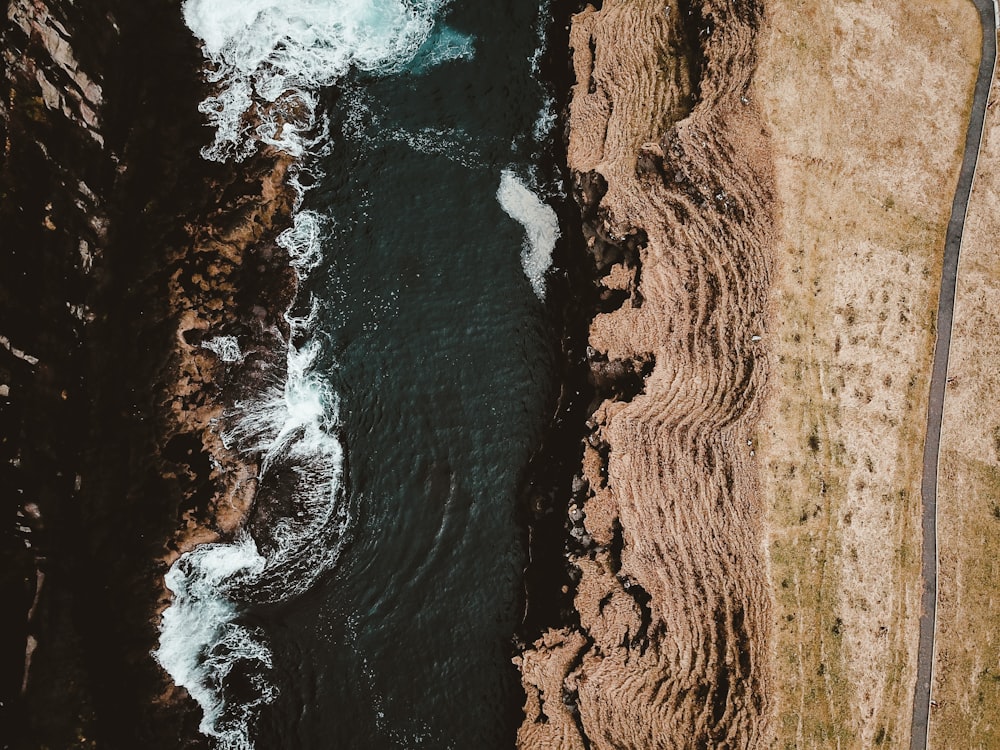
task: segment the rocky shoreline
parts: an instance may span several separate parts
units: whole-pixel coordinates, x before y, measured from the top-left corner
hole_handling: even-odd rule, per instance
[[[205,95],[200,51],[181,20],[180,3],[167,0],[140,9],[113,1],[78,8],[70,2],[12,2],[1,32],[6,61],[0,128],[5,151],[0,170],[1,222],[7,265],[0,291],[4,348],[0,357],[5,532],[0,548],[3,593],[10,606],[6,632],[22,634],[4,644],[1,723],[5,728],[4,747],[202,747],[207,741],[196,731],[200,712],[149,657],[158,639],[158,615],[167,601],[162,574],[181,551],[231,534],[252,509],[254,467],[222,446],[214,425],[226,403],[259,384],[259,374],[284,353],[285,313],[295,294],[295,275],[274,237],[288,222],[293,194],[285,181],[288,159],[265,151],[236,168],[204,162],[197,153],[209,135],[196,108]],[[206,337],[240,332],[255,343],[236,365],[203,346]]]
[[[159,615],[170,599],[162,577],[174,559],[197,544],[226,539],[254,517],[257,465],[223,445],[218,429],[227,405],[260,391],[284,356],[297,277],[276,237],[289,223],[295,194],[286,180],[291,158],[268,149],[235,166],[205,162],[196,153],[208,136],[196,106],[204,97],[200,52],[182,23],[179,0],[160,0],[141,12],[118,0],[78,8],[69,0],[15,0],[0,32],[6,54],[0,136],[1,233],[14,270],[0,282],[0,413],[5,415],[0,464],[8,523],[0,545],[1,591],[11,603],[9,629],[22,637],[4,646],[1,725],[15,728],[3,747],[204,747],[198,707],[153,662]],[[554,22],[546,65],[569,113],[567,143],[544,168],[562,175],[572,197],[560,210],[564,234],[548,299],[565,355],[551,429],[523,477],[521,517],[526,536],[525,605],[517,655],[526,697],[519,747],[689,747],[762,742],[768,731],[768,607],[754,463],[746,446],[767,376],[762,345],[773,216],[769,154],[750,85],[762,8],[751,0],[689,0],[667,8],[644,0],[608,0],[597,9],[566,0],[552,5],[555,19],[573,18],[570,36]],[[240,339],[239,351],[225,349],[226,336]]]
[[[599,305],[598,275],[591,261],[578,250],[584,244],[581,212],[572,194],[572,175],[566,165],[565,140],[562,136],[573,76],[566,29],[573,14],[581,9],[579,0],[558,0],[551,5],[552,17],[546,37],[545,53],[540,62],[541,77],[552,85],[560,130],[549,153],[543,154],[540,166],[547,178],[563,186],[566,198],[556,207],[562,233],[553,254],[554,273],[549,274],[546,298],[547,313],[561,356],[556,359],[555,388],[552,416],[542,440],[523,472],[519,494],[519,515],[526,553],[523,614],[516,640],[518,652],[552,626],[573,618],[571,569],[566,558],[568,503],[578,463],[578,445],[583,436],[582,426],[596,405],[586,359],[589,322]]]

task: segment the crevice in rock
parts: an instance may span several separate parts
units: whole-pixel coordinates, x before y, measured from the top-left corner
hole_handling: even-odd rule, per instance
[[[571,714],[584,750],[591,750],[591,743],[584,726],[579,706],[579,692],[576,688],[576,682],[566,679],[563,684],[562,701]],[[585,646],[579,650],[574,659],[570,664],[567,670],[567,675],[571,676],[581,668],[585,657],[590,653],[594,646],[594,642],[585,630],[581,630],[586,640]],[[570,681],[570,685],[565,684]]]
[[[594,70],[596,66],[596,41],[592,36],[588,42],[590,54],[590,69],[588,81],[588,94],[594,94],[598,90],[594,76]]]
[[[637,396],[644,392],[646,380],[655,367],[655,357],[651,354],[634,358],[609,360],[605,355],[593,351],[589,357],[590,381],[596,395],[601,402],[608,401],[630,402]]]
[[[161,450],[161,455],[164,460],[177,465],[185,487],[182,492],[183,498],[177,509],[178,524],[183,526],[184,518],[188,516],[200,524],[211,524],[211,517],[209,504],[217,489],[211,479],[211,470],[210,457],[200,438],[196,434],[182,432],[176,434],[169,439]]]
[[[686,74],[685,88],[690,92],[687,110],[675,121],[680,121],[690,113],[701,99],[702,77],[706,67],[706,53],[703,45],[712,32],[712,23],[711,16],[706,17],[703,13],[704,0],[676,0],[678,13],[681,19],[682,39],[676,50],[676,59],[683,61],[686,65],[680,65],[681,75]]]

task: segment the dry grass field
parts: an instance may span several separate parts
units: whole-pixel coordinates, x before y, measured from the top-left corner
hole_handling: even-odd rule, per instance
[[[932,713],[930,747],[977,750],[1000,747],[1000,580],[1000,336],[998,332],[1000,309],[1000,118],[996,103],[1000,97],[1000,86],[993,84],[980,160],[969,208],[962,250],[942,436],[939,489],[939,596],[935,678],[932,695],[937,704]]]
[[[763,489],[769,501],[769,544],[775,605],[776,726],[778,749],[904,747],[908,741],[916,653],[920,582],[920,469],[941,256],[979,57],[979,22],[971,4],[963,0],[903,1],[773,0],[756,86],[774,142],[781,219],[767,344],[773,361],[769,402],[755,440]],[[977,524],[1000,523],[984,503]],[[975,481],[1000,481],[982,462]],[[1000,446],[983,443],[994,468]],[[976,576],[988,575],[977,560]]]

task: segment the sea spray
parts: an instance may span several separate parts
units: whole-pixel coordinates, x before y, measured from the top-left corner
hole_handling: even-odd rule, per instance
[[[175,683],[185,688],[204,710],[199,728],[201,732],[216,739],[222,747],[240,750],[253,747],[249,740],[250,724],[259,706],[273,699],[273,690],[264,671],[271,667],[271,654],[260,633],[236,623],[238,608],[229,596],[233,587],[261,572],[266,561],[258,552],[252,538],[244,535],[232,544],[206,544],[181,557],[165,576],[165,583],[174,594],[172,604],[163,614],[161,625],[161,643],[155,657],[170,673]],[[224,686],[235,671],[255,689],[256,698],[232,704],[226,700]]]
[[[510,170],[503,170],[496,197],[504,211],[524,227],[525,235],[521,256],[523,270],[538,299],[545,300],[545,275],[552,263],[552,254],[560,234],[558,218],[555,211],[545,203],[523,182]]]
[[[164,579],[174,598],[163,614],[159,646],[154,656],[178,685],[185,687],[205,712],[200,730],[225,749],[252,749],[251,731],[260,707],[274,699],[275,689],[269,679],[272,655],[262,633],[240,622],[248,605],[283,601],[302,593],[336,563],[350,520],[342,486],[343,449],[336,436],[338,402],[327,380],[314,370],[319,344],[314,336],[318,303],[310,299],[308,316],[285,315],[290,329],[284,371],[265,373],[272,384],[227,409],[222,435],[225,444],[259,461],[256,513],[265,520],[231,543],[204,544],[178,558]],[[290,170],[289,184],[298,194],[291,227],[278,237],[300,279],[320,262],[325,218],[301,207],[312,162],[326,146],[318,108],[318,91],[340,79],[352,67],[379,74],[399,72],[424,48],[421,67],[471,54],[471,40],[452,34],[439,34],[439,44],[426,48],[436,12],[445,2],[429,0],[187,0],[183,7],[185,20],[202,44],[214,93],[199,106],[216,130],[213,142],[202,151],[203,158],[220,161],[246,159],[264,143],[296,159]],[[228,364],[239,363],[243,357],[238,339],[218,335],[206,345]],[[242,688],[240,699],[229,699],[226,688],[237,674]]]
[[[296,157],[303,155],[309,147],[310,129],[317,107],[316,92],[339,81],[353,67],[380,75],[401,71],[426,43],[434,27],[434,13],[445,4],[440,0],[190,0],[184,4],[184,20],[200,40],[210,66],[209,80],[217,85],[217,92],[199,106],[216,130],[214,142],[203,151],[204,157],[220,161],[246,158],[262,143],[271,144]],[[458,43],[457,54],[468,55],[472,50]],[[443,37],[446,46],[455,46],[455,37]]]

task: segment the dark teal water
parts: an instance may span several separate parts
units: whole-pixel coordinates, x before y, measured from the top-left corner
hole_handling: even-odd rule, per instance
[[[538,0],[480,3],[456,2],[444,20],[453,30],[475,37],[473,59],[448,61],[424,71],[377,78],[354,74],[328,101],[332,150],[322,163],[323,176],[304,206],[333,218],[322,266],[311,273],[306,288],[322,303],[319,328],[326,339],[321,365],[341,399],[342,438],[347,455],[347,491],[354,516],[350,541],[336,568],[304,596],[275,610],[254,613],[273,647],[278,699],[263,711],[256,738],[258,748],[453,748],[463,750],[512,747],[522,698],[517,673],[511,663],[512,637],[520,618],[523,545],[516,519],[518,477],[541,437],[551,400],[554,342],[543,304],[535,297],[520,265],[523,228],[503,212],[496,198],[501,170],[509,167],[526,180],[545,147],[531,136],[545,94],[532,75],[530,59],[538,45]]]

